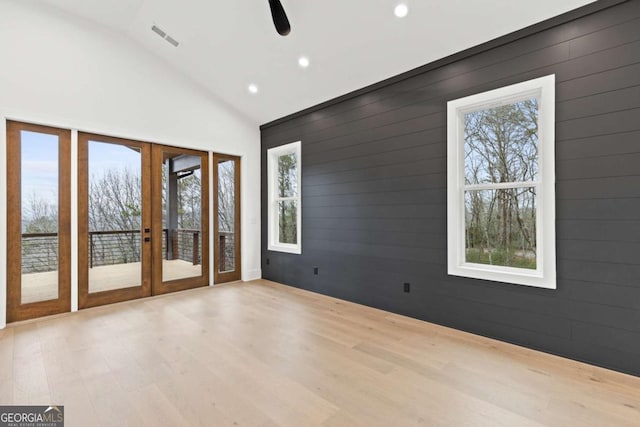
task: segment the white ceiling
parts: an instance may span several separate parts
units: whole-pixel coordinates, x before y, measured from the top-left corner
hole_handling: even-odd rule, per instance
[[[127,35],[136,42],[160,56],[194,80],[258,124],[262,124],[374,83],[543,20],[592,2],[588,0],[405,0],[411,10],[406,18],[398,19],[393,14],[394,6],[402,0],[282,0],[292,25],[291,35],[280,37],[273,28],[267,0],[45,0],[69,12],[105,25]],[[151,31],[152,24],[156,24],[181,43],[176,49]],[[300,69],[296,62],[300,55],[308,56],[312,64],[306,69]],[[251,82],[259,86],[259,94],[248,94],[247,87]]]

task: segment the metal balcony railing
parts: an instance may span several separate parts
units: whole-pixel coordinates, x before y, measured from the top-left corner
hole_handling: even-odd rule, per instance
[[[89,231],[89,268],[100,266],[139,262],[141,251],[141,230],[120,230],[116,231]],[[22,238],[22,274],[31,273],[53,271],[58,269],[58,233],[23,233]],[[202,259],[201,242],[201,231],[194,229],[177,229],[171,234],[168,229],[163,229],[163,259],[167,259],[172,254],[172,259],[178,259],[199,265]]]
[[[22,274],[53,271],[58,269],[58,233],[27,233],[22,235]]]
[[[89,233],[89,261],[90,267],[136,262],[140,262],[140,252],[141,234],[139,230],[123,230],[119,231],[94,231]],[[29,273],[53,271],[58,270],[58,233],[24,233],[22,237],[22,273]],[[170,246],[173,258],[189,262],[198,265],[202,260],[200,230],[192,229],[179,229],[174,233],[169,246],[170,234],[168,229],[163,229],[163,259],[168,259]],[[224,231],[219,233],[219,240],[216,248],[221,272],[235,271],[235,233]]]
[[[231,232],[224,232],[222,231],[218,233],[219,235],[218,249],[219,265],[219,272],[235,271],[235,233]]]

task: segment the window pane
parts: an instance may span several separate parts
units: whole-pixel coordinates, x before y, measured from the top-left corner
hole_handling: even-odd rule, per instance
[[[235,183],[235,161],[231,160],[223,160],[218,163],[218,231],[219,239],[217,251],[219,272],[229,272],[235,270],[235,218],[236,214],[235,209],[236,204]]]
[[[464,116],[465,172],[465,184],[494,183],[526,181],[534,181],[538,179],[538,100],[534,98],[523,101],[467,113]]]
[[[279,243],[293,244],[297,244],[297,201],[293,200],[288,200],[286,201],[279,201],[277,205],[279,222]]]
[[[289,153],[291,154],[283,155],[278,157],[278,171],[277,169],[278,177],[278,197],[295,197],[297,193],[297,158],[295,153]]]
[[[536,200],[535,187],[493,190],[465,191],[465,246],[466,262],[532,269],[536,269]]]
[[[201,160],[200,156],[165,153],[165,160],[163,164],[163,190],[162,194],[163,206],[163,257],[162,282],[192,277],[202,276],[202,248],[203,240],[201,224],[202,212],[201,198],[202,194],[201,167]]]
[[[59,136],[21,130],[21,185],[22,251],[21,304],[58,299],[58,185],[59,181],[58,158]]]
[[[135,147],[89,140],[88,145],[89,198],[88,203],[89,293],[139,286],[142,282],[141,255],[141,232],[142,192],[141,188],[142,159],[140,150]]]

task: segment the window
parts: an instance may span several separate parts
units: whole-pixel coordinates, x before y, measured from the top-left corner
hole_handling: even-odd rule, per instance
[[[551,75],[448,102],[448,273],[452,275],[547,288],[556,289],[555,250],[555,173],[554,154],[555,76]]]
[[[268,221],[268,250],[301,254],[301,141],[292,143],[271,149],[267,152],[268,162],[268,196],[269,200]]]

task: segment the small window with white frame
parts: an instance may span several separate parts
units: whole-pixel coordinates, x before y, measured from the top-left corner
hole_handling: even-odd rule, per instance
[[[555,229],[555,75],[543,77],[448,102],[448,181],[447,185],[448,205],[448,273],[452,275],[553,289],[556,287]]]
[[[301,221],[301,211],[302,207],[301,190],[301,142],[300,141],[273,148],[267,150],[268,198],[269,202],[268,215],[268,250],[276,251],[301,254],[302,250]]]

